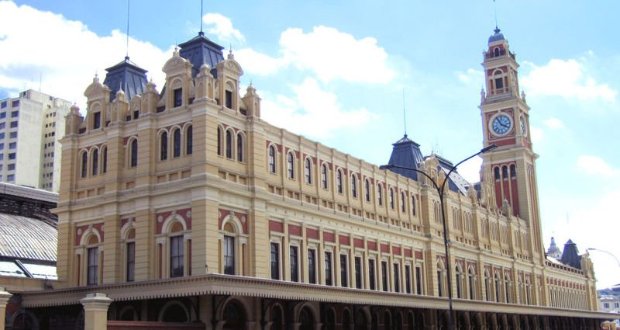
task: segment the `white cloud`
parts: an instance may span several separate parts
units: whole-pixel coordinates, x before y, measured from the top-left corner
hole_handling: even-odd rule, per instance
[[[531,139],[533,143],[538,143],[542,141],[544,137],[544,135],[543,130],[537,127],[533,126],[531,126],[530,129],[530,133]]]
[[[245,48],[234,52],[235,58],[242,66],[245,72],[249,72],[253,74],[262,76],[274,74],[283,67],[285,63],[280,59],[271,57],[265,54],[256,51],[250,48]]]
[[[470,68],[465,71],[467,72],[462,72],[460,71],[456,72],[457,77],[462,83],[467,84],[480,84],[484,83],[484,75],[483,71]]]
[[[546,126],[551,129],[560,129],[565,127],[564,123],[559,119],[557,118],[551,117],[553,118],[548,118],[548,119],[544,121],[545,126]]]
[[[567,60],[553,59],[543,66],[537,66],[533,63],[525,62],[522,64],[527,65],[532,69],[528,73],[521,78],[522,85],[529,95],[535,95],[558,96],[568,98],[576,98],[580,100],[594,100],[599,99],[608,102],[615,102],[617,93],[613,88],[606,84],[597,82],[587,71],[585,60],[579,60],[571,59]]]
[[[603,159],[597,156],[589,155],[580,155],[577,160],[577,164],[578,169],[583,170],[586,174],[607,177],[611,177],[616,176],[620,174],[620,170],[616,169],[611,166]]]
[[[0,50],[0,88],[6,90],[13,95],[22,90],[30,88],[39,90],[39,79],[41,79],[41,87],[43,92],[81,104],[85,102],[83,93],[96,72],[101,77],[105,76],[105,69],[123,60],[126,53],[126,35],[116,30],[105,36],[100,36],[92,32],[82,22],[69,20],[58,14],[41,11],[25,5],[19,6],[9,1],[0,1]],[[130,39],[129,52],[132,62],[149,71],[148,75],[161,87],[163,80],[163,74],[160,69],[167,58],[171,55],[171,51],[164,52],[148,42]]]
[[[303,71],[308,71],[323,82],[329,82],[337,80],[360,83],[388,83],[394,79],[396,75],[395,71],[388,66],[388,55],[384,49],[377,45],[377,39],[369,37],[358,39],[351,35],[329,27],[319,26],[307,33],[298,28],[290,28],[281,33],[279,44],[280,48],[278,57],[271,57],[253,50],[245,49],[240,51],[240,62],[247,70],[246,72],[259,75],[266,75],[275,74],[277,70],[293,68]]]
[[[228,18],[218,13],[209,13],[203,16],[203,22],[211,27],[207,29],[208,33],[215,35],[221,40],[231,42],[237,42],[241,43],[245,42],[245,38],[241,32],[233,27],[232,21]]]
[[[386,83],[392,80],[396,74],[386,65],[388,56],[384,49],[377,45],[377,39],[369,37],[358,39],[351,35],[330,27],[318,26],[308,33],[304,33],[300,28],[289,28],[281,34],[280,43],[282,53],[286,62],[300,69],[308,69],[315,73],[319,79],[325,82],[338,79],[351,82],[378,83]]]
[[[262,104],[263,114],[263,119],[279,127],[283,127],[295,133],[315,138],[325,138],[330,136],[335,130],[361,127],[376,117],[365,108],[349,110],[342,109],[335,94],[323,89],[315,79],[307,78],[299,85],[292,86],[294,97],[290,97],[282,95],[277,95],[273,99],[265,97]]]

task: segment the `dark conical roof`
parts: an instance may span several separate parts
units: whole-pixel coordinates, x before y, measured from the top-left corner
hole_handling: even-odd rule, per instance
[[[578,250],[576,244],[570,239],[565,243],[561,259],[560,261],[564,264],[568,265],[572,267],[580,269],[581,267],[581,258],[579,255]]]
[[[118,91],[122,89],[128,100],[137,95],[141,94],[146,90],[147,80],[146,73],[147,71],[139,67],[134,62],[130,61],[128,55],[124,60],[113,66],[106,69],[107,73],[103,83],[111,89],[110,97],[110,101],[113,101]]]
[[[180,56],[188,60],[192,65],[192,76],[195,77],[199,72],[202,65],[206,64],[211,68],[211,72],[216,78],[217,74],[216,69],[217,64],[224,60],[224,57],[222,51],[224,48],[205,37],[203,32],[201,30],[197,36],[179,45],[180,49]]]
[[[393,144],[393,150],[387,167],[391,171],[412,179],[417,180],[418,176],[417,171],[406,169],[405,168],[413,168],[418,169],[420,163],[422,163],[424,159],[419,147],[420,145],[408,138],[406,133],[405,136]],[[393,166],[404,167],[404,168],[389,168],[389,166]]]

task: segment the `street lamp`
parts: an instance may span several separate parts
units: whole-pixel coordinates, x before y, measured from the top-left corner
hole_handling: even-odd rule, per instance
[[[427,173],[416,168],[410,167],[406,167],[395,165],[387,165],[382,168],[389,169],[393,168],[400,169],[411,170],[421,174],[431,181],[439,196],[440,202],[443,231],[447,273],[448,280],[447,285],[449,307],[448,322],[448,329],[454,329],[453,314],[452,289],[451,278],[452,280],[451,271],[451,266],[449,250],[449,244],[448,227],[446,221],[444,202],[444,193],[446,184],[449,180],[450,174],[456,170],[458,166],[472,158],[497,148],[497,145],[491,144],[472,155],[460,161],[449,170],[444,180],[440,185]]]

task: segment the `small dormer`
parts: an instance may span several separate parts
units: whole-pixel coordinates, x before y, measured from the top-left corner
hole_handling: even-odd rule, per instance
[[[239,86],[240,78],[243,74],[243,70],[239,64],[234,58],[232,51],[230,51],[227,57],[228,58],[217,65],[217,71],[218,75],[217,80],[219,88],[218,98],[221,104],[224,108],[231,109],[237,112],[239,111]]]
[[[84,119],[80,112],[80,108],[75,104],[71,106],[69,113],[65,117],[65,131],[67,136],[75,134],[79,134],[79,131]]]
[[[195,79],[195,84],[196,88],[195,90],[196,100],[200,100],[205,99],[213,102],[215,93],[214,91],[215,87],[215,80],[211,72],[211,68],[207,63],[201,65],[200,71]]]
[[[242,100],[245,110],[245,114],[249,117],[255,117],[260,118],[261,106],[260,107],[261,99],[256,92],[256,90],[251,84],[246,88],[246,93],[243,97]],[[241,111],[243,112],[243,108]]]
[[[96,74],[91,84],[87,88],[84,93],[87,98],[87,113],[86,117],[87,127],[86,126],[87,131],[100,129],[104,127],[107,119],[107,113],[109,108],[110,90],[106,85],[100,83],[98,76]]]
[[[175,49],[172,56],[165,64],[162,70],[166,75],[166,84],[164,96],[165,104],[165,109],[173,109],[187,106],[193,98],[194,89],[191,71],[192,65],[189,61],[180,56],[178,49]]]

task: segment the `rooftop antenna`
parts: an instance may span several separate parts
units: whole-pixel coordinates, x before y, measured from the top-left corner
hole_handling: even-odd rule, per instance
[[[496,2],[497,1],[493,0],[494,6],[494,17],[495,21],[496,29],[498,29],[498,25],[497,12],[497,7]]]
[[[200,17],[200,35],[204,35],[203,28],[203,4],[204,0],[201,0]]]
[[[404,137],[407,137],[407,127],[406,114],[405,97],[405,91],[404,86],[402,91],[403,105],[403,114],[404,132]]]
[[[127,0],[127,15],[126,34],[126,55],[125,59],[128,60],[129,58],[128,51],[129,53],[129,36],[130,18],[130,0]]]

